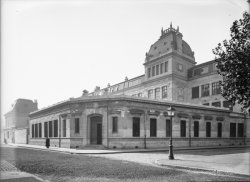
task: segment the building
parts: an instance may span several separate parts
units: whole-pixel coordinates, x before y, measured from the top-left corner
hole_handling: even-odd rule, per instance
[[[30,124],[31,134],[30,143],[44,145],[45,138],[49,137],[53,146],[77,148],[78,147],[86,147],[90,145],[100,145],[109,148],[160,148],[168,146],[168,141],[171,131],[174,138],[174,146],[178,146],[231,145],[239,145],[249,143],[250,134],[249,117],[245,116],[240,110],[238,106],[233,108],[220,94],[220,87],[219,82],[221,78],[216,71],[215,61],[210,61],[196,66],[194,54],[188,43],[183,40],[179,28],[174,29],[171,24],[169,29],[162,30],[159,38],[150,48],[146,55],[144,64],[145,74],[113,85],[109,85],[105,88],[96,87],[95,91],[89,94],[84,92],[81,98],[74,98],[34,112],[30,113]],[[171,117],[167,111],[170,105],[176,110],[171,124]]]
[[[29,113],[38,110],[37,103],[36,99],[34,102],[32,100],[24,99],[17,99],[12,105],[12,110],[5,114],[5,120],[4,137],[4,141],[7,143],[28,143],[28,129]]]

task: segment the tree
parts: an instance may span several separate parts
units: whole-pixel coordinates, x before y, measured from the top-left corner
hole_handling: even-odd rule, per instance
[[[237,103],[241,105],[244,111],[249,114],[250,112],[250,16],[246,11],[243,15],[243,19],[238,20],[234,21],[232,27],[230,28],[231,34],[230,33],[231,38],[229,41],[225,40],[223,42],[223,46],[220,42],[213,52],[216,56],[216,65],[218,69],[218,73],[223,77],[223,81],[221,82],[222,90],[222,96],[229,101],[234,105]]]

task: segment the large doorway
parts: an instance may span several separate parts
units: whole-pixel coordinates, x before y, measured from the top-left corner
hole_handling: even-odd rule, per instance
[[[97,145],[101,145],[102,143],[102,117],[100,116],[94,116],[90,117],[90,144]]]

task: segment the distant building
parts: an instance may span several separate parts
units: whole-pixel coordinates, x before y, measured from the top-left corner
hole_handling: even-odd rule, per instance
[[[131,79],[125,78],[125,81],[112,85],[108,84],[106,88],[97,87],[91,94],[85,91],[81,97],[67,100],[31,113],[30,116],[30,143],[35,144],[44,145],[45,138],[50,137],[52,146],[66,147],[69,148],[86,147],[90,145],[100,145],[109,148],[158,148],[167,147],[171,131],[172,131],[174,140],[174,146],[208,146],[231,145],[241,145],[250,143],[250,118],[239,111],[239,105],[233,108],[230,103],[221,96],[219,81],[223,79],[217,74],[215,62],[211,61],[198,65],[196,65],[194,54],[188,43],[183,40],[179,28],[175,29],[170,24],[170,28],[161,31],[160,37],[150,48],[146,55],[144,64],[145,74]],[[175,109],[172,126],[171,124],[171,117],[167,111],[170,105]]]
[[[8,143],[27,143],[28,141],[28,129],[29,113],[38,110],[37,103],[37,101],[34,101],[26,99],[17,99],[13,105],[12,106],[12,110],[5,114],[5,120],[4,137],[4,141]]]

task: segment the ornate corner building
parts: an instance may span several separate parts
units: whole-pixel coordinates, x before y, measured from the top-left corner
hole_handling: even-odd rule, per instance
[[[239,106],[232,107],[220,94],[220,88],[219,81],[223,79],[217,74],[215,62],[211,61],[198,65],[196,65],[194,54],[188,43],[183,40],[179,28],[175,29],[171,25],[167,30],[162,30],[159,38],[155,43],[151,45],[149,51],[146,53],[144,62],[145,74],[131,79],[126,78],[125,81],[113,85],[109,85],[101,90],[98,86],[93,93],[85,93],[80,98],[73,98],[37,111],[30,113],[30,120],[29,125],[30,131],[30,143],[35,144],[44,145],[45,138],[50,138],[52,146],[72,148],[82,148],[96,145],[109,148],[163,148],[168,146],[170,134],[172,134],[174,146],[204,146],[237,145],[249,144],[250,140],[250,118],[240,112]],[[168,109],[170,106],[176,109],[173,116],[169,115]]]

